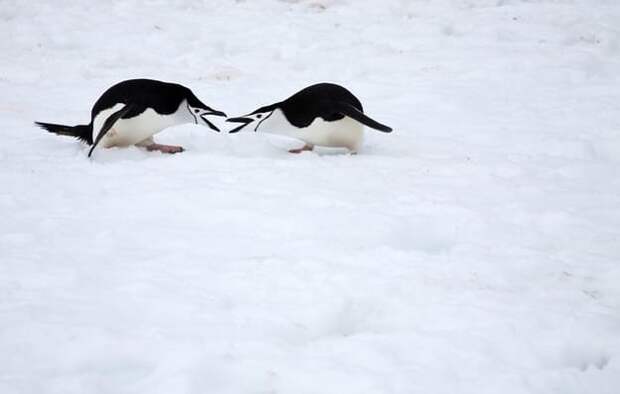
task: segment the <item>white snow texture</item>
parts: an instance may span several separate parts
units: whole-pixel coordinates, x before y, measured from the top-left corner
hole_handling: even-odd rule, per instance
[[[1,0],[0,5],[0,215],[0,394],[124,394],[275,393],[308,394],[620,393],[620,2],[613,0],[197,0],[51,1]],[[34,120],[72,125],[88,123],[92,104],[106,88],[119,81],[142,76],[188,85],[206,103],[235,117],[284,98],[313,82],[329,81],[345,85],[361,99],[369,116],[394,128],[392,135],[368,130],[359,155],[328,149],[294,155],[285,150],[292,143],[252,132],[218,133],[197,125],[176,126],[160,134],[157,142],[183,145],[187,152],[169,156],[136,148],[97,149],[91,160],[86,158],[88,147],[71,138],[56,136],[32,125]]]

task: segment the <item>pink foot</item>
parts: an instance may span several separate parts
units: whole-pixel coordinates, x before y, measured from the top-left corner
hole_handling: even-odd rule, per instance
[[[180,146],[165,145],[153,143],[154,144],[147,145],[146,148],[149,151],[159,151],[163,153],[173,154],[175,153],[179,153],[184,151],[184,148]]]
[[[293,149],[289,150],[289,154],[290,153],[298,154],[303,152],[304,151],[312,151],[314,147],[313,145],[307,145],[307,144],[302,147],[303,148]]]

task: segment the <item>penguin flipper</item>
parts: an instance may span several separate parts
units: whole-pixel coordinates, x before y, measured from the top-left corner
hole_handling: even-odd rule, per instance
[[[367,116],[362,112],[353,106],[347,103],[338,103],[336,106],[338,112],[351,118],[369,127],[377,130],[383,132],[387,133],[392,132],[392,128],[391,128],[376,121]]]
[[[100,141],[105,135],[114,125],[118,120],[131,111],[136,108],[135,104],[127,104],[122,108],[115,112],[107,118],[97,136],[88,154],[88,157],[91,157],[93,151]]]

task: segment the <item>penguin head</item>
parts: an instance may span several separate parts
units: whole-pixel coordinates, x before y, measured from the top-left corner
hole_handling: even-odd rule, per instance
[[[235,123],[240,123],[241,125],[229,131],[229,133],[236,133],[250,124],[253,124],[253,128],[255,132],[258,131],[259,127],[263,126],[268,119],[278,110],[280,106],[279,103],[274,104],[262,107],[254,111],[247,115],[241,117],[229,118],[225,121]]]
[[[186,106],[187,110],[193,119],[196,124],[203,124],[207,126],[213,130],[219,132],[220,130],[212,123],[205,117],[210,116],[208,115],[226,117],[225,113],[221,111],[215,110],[198,100],[190,91],[190,95],[186,98]]]

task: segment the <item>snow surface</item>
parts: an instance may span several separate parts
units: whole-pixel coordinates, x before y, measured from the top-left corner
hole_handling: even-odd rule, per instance
[[[615,0],[495,0],[139,1],[4,1],[0,2],[0,108],[2,135],[0,156],[0,394],[79,393],[510,393],[620,393],[620,3]],[[392,135],[369,131],[362,152],[356,157],[328,150],[288,155],[280,142],[253,133],[217,134],[193,124],[162,132],[159,142],[184,144],[188,151],[172,157],[135,148],[100,150],[88,161],[84,144],[34,128],[33,120],[72,124],[87,122],[92,103],[110,84],[133,77],[149,77],[187,84],[209,105],[237,116],[283,98],[314,82],[329,81],[344,84],[360,97],[369,115],[395,128]]]

